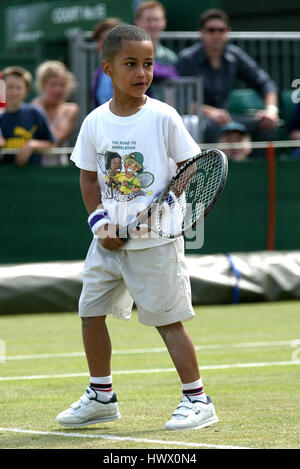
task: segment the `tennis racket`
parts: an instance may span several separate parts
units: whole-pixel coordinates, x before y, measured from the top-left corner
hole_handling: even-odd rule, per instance
[[[150,186],[153,182],[154,180],[154,176],[149,172],[145,172],[141,173],[138,173],[131,181],[127,183],[127,187],[130,189],[133,187],[142,188],[146,188]],[[139,183],[135,182],[138,180]]]
[[[177,238],[192,230],[195,230],[197,223],[211,212],[221,195],[227,179],[228,167],[227,156],[221,151],[216,149],[214,150],[207,150],[187,161],[184,165],[180,167],[163,192],[158,195],[148,207],[138,214],[134,221],[125,227],[119,227],[118,236],[125,241],[131,238],[136,237],[144,232],[151,231],[164,238]]]

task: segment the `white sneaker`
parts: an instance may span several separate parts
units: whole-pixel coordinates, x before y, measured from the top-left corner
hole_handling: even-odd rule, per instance
[[[114,392],[111,399],[107,402],[97,400],[97,395],[95,391],[88,386],[85,393],[78,401],[73,403],[70,408],[62,412],[56,417],[56,421],[63,426],[68,427],[80,427],[103,422],[112,421],[120,418],[121,416],[119,410],[116,394]]]
[[[165,425],[165,430],[177,430],[200,429],[208,426],[214,423],[218,422],[218,417],[216,416],[215,409],[208,395],[207,397],[207,402],[197,401],[192,402],[189,397],[184,395],[181,401],[176,409],[172,415],[172,417]]]

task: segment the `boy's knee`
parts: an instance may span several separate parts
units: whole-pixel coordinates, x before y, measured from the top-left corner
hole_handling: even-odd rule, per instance
[[[157,326],[156,328],[162,337],[166,337],[167,336],[174,331],[179,329],[183,327],[181,322],[178,322],[174,323],[162,326]]]
[[[86,329],[92,328],[96,327],[105,323],[106,317],[107,316],[99,316],[95,317],[81,317],[82,325],[83,328]]]

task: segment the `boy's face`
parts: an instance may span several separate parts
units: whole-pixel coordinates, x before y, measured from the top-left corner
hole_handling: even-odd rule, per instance
[[[110,76],[114,87],[114,94],[121,94],[136,98],[142,97],[151,84],[153,77],[153,68],[154,56],[153,45],[151,41],[142,41],[122,40],[122,46],[111,62],[110,61],[103,60],[103,69],[106,74]]]
[[[11,109],[18,109],[24,100],[28,93],[28,89],[26,84],[23,78],[14,75],[10,75],[5,78],[6,90],[6,94],[7,106],[8,110]]]

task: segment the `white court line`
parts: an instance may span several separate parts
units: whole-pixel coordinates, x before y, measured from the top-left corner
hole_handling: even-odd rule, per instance
[[[31,434],[39,435],[56,436],[64,437],[81,438],[89,438],[110,440],[117,441],[129,441],[137,443],[144,443],[164,445],[179,446],[183,446],[195,448],[227,449],[253,449],[251,448],[234,446],[222,445],[216,445],[210,444],[179,441],[160,440],[143,438],[123,437],[112,435],[88,434],[60,432],[50,432],[30,430],[25,430],[17,428],[10,428],[0,427],[0,431],[5,432],[9,432]]]
[[[278,362],[274,361],[272,362],[266,362],[244,363],[229,364],[219,365],[212,365],[202,366],[198,368],[201,370],[220,370],[224,369],[245,368],[262,367],[275,366],[298,365],[300,364],[300,361],[282,361]],[[40,375],[18,376],[4,377],[0,377],[0,381],[30,380],[41,379],[51,379],[75,377],[80,377],[89,376],[89,374],[85,372],[81,373],[58,374]],[[127,370],[114,371],[112,375],[133,374],[148,374],[155,373],[176,372],[175,368],[163,368],[159,369],[149,369]]]
[[[214,350],[228,348],[246,348],[267,347],[288,346],[292,346],[295,340],[290,340],[288,341],[280,341],[258,342],[235,343],[231,344],[220,344],[196,345],[195,348],[197,351],[206,350]],[[85,356],[84,352],[68,352],[66,353],[54,353],[34,354],[24,355],[6,356],[6,361],[19,360],[35,359],[58,358],[62,358],[81,357]],[[120,350],[116,350],[112,351],[113,355],[141,354],[152,353],[158,353],[167,352],[166,347],[158,347],[156,348],[151,348]]]

